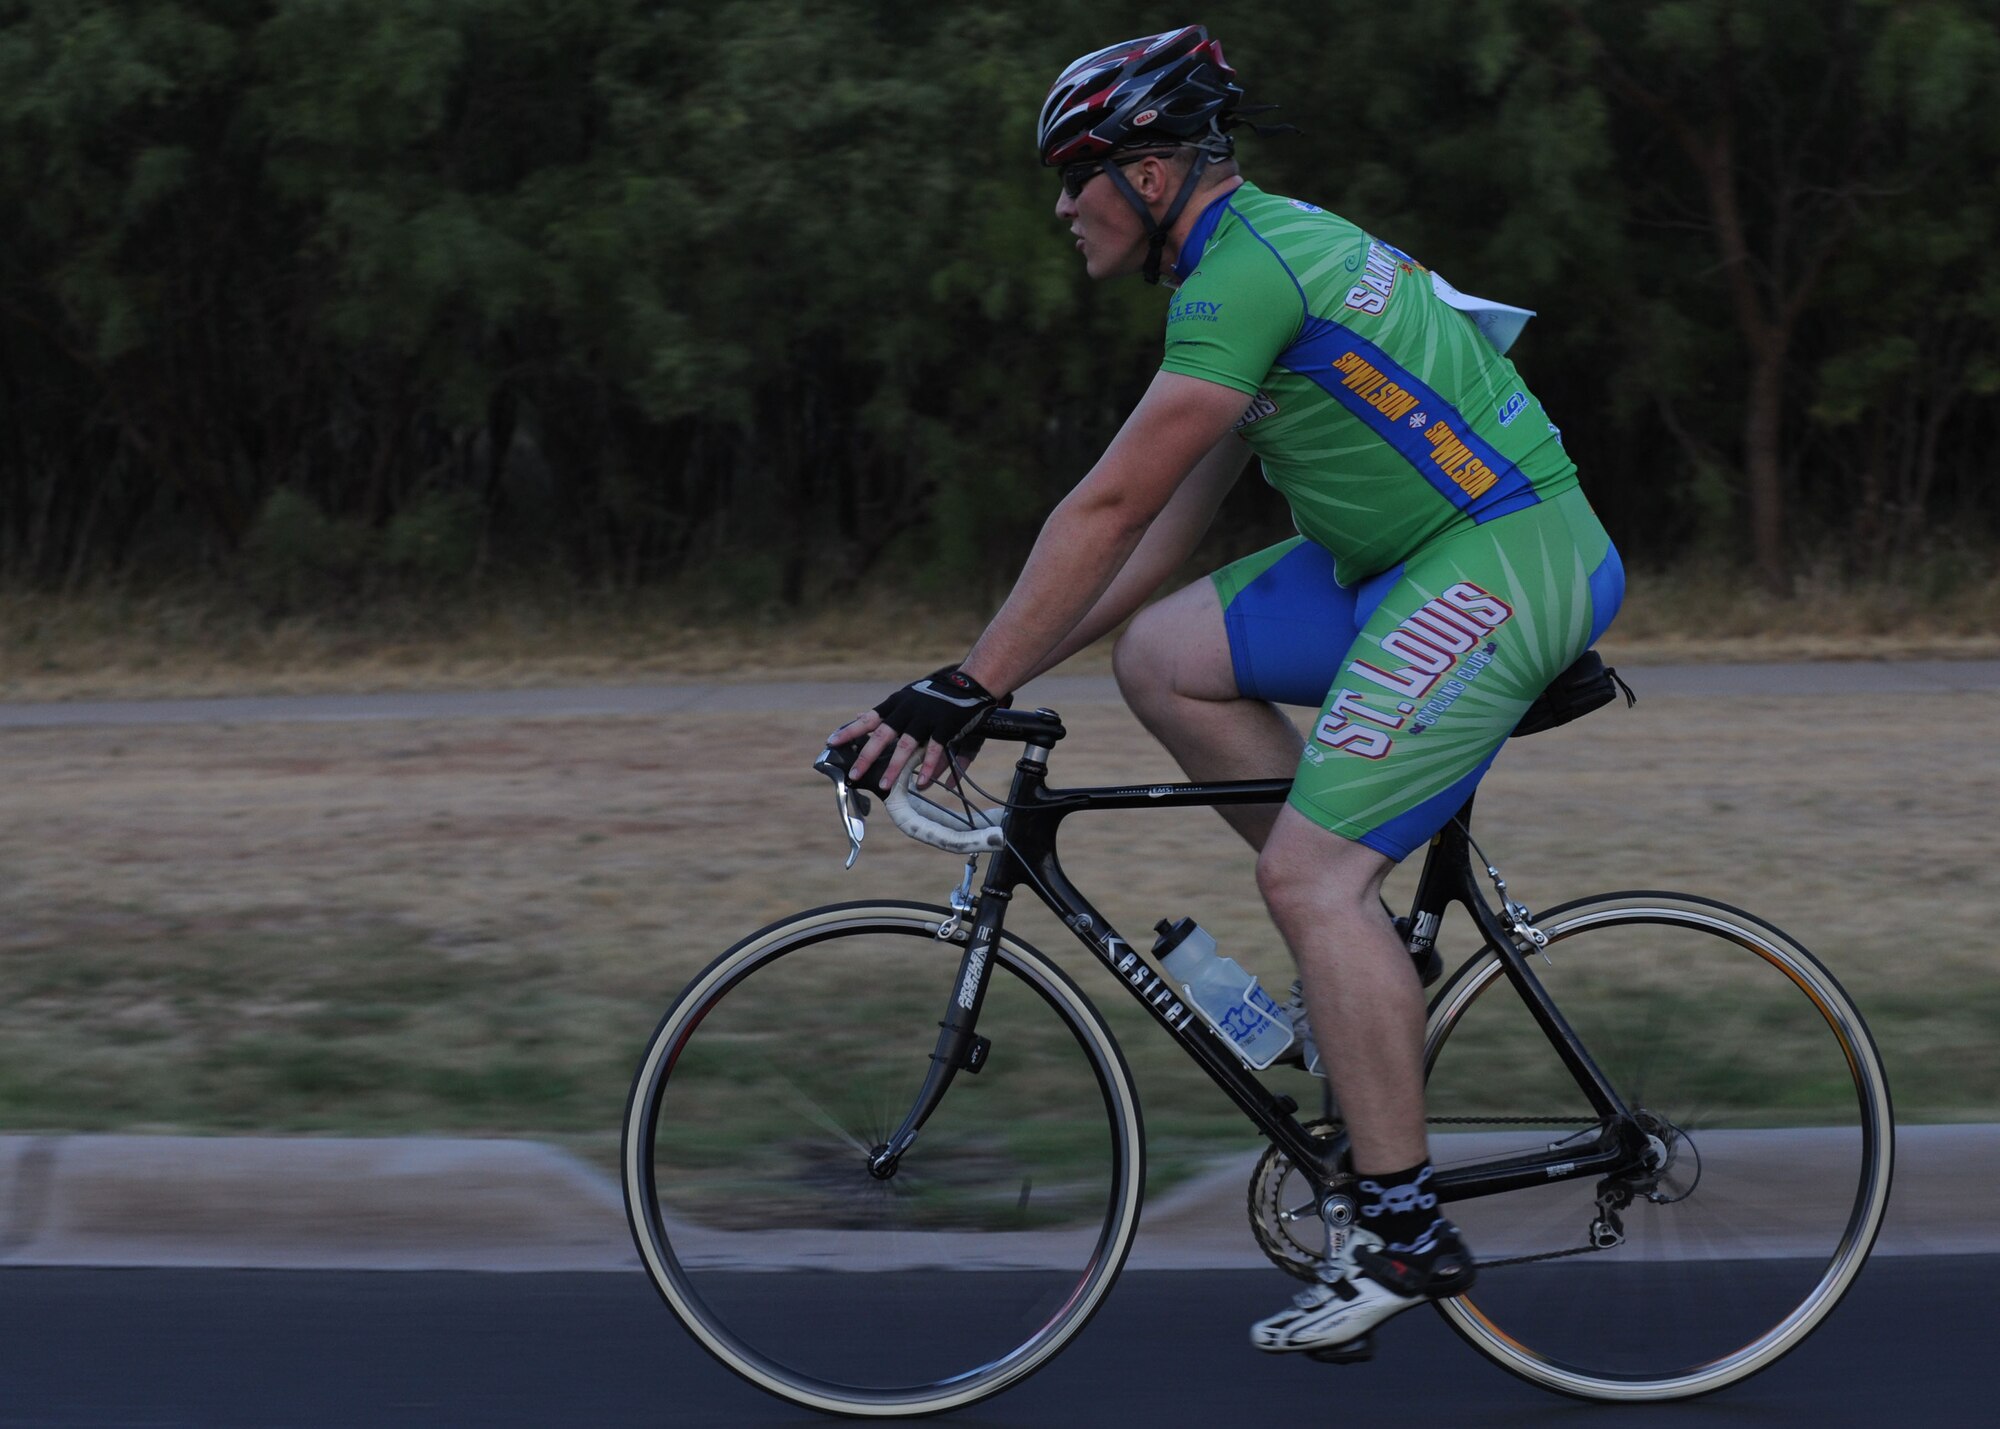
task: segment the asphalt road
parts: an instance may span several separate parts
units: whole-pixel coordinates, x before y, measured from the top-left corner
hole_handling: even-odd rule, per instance
[[[674,1323],[640,1274],[326,1273],[0,1269],[0,1426],[790,1425],[828,1422],[750,1389],[709,1360]],[[1096,1321],[1049,1368],[1007,1393],[939,1423],[996,1426],[1245,1426],[1322,1424],[1553,1425],[1556,1429],[1885,1425],[1941,1429],[1993,1423],[1989,1372],[2000,1256],[1876,1259],[1838,1312],[1800,1350],[1761,1376],[1703,1400],[1678,1405],[1605,1406],[1562,1400],[1503,1374],[1458,1342],[1437,1316],[1415,1311],[1382,1330],[1374,1363],[1343,1368],[1257,1354],[1245,1341],[1246,1324],[1276,1308],[1289,1284],[1273,1272],[1130,1272]],[[812,1334],[868,1336],[868,1325],[817,1324]]]

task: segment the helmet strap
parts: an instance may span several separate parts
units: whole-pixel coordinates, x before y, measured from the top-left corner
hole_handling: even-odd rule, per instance
[[[1209,153],[1197,147],[1195,159],[1176,197],[1162,218],[1155,222],[1148,206],[1125,177],[1117,165],[1107,163],[1104,171],[1146,225],[1149,239],[1149,250],[1143,273],[1144,280],[1150,285],[1159,283],[1164,246],[1171,229],[1189,202],[1209,161]]]

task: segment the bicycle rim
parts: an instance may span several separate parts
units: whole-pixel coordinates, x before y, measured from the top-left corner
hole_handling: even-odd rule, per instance
[[[1879,1057],[1862,1020],[1838,984],[1812,956],[1776,929],[1728,906],[1682,895],[1629,892],[1580,901],[1542,916],[1550,955],[1531,964],[1591,1055],[1654,1136],[1668,1163],[1657,1176],[1607,1180],[1589,1176],[1449,1206],[1482,1264],[1474,1291],[1438,1307],[1460,1335],[1508,1370],[1558,1392],[1599,1400],[1679,1399],[1714,1391],[1761,1370],[1798,1345],[1840,1300],[1864,1262],[1886,1211],[1893,1151],[1892,1111]],[[1426,1044],[1433,1158],[1442,1165],[1575,1144],[1581,1151],[1597,1133],[1595,1116],[1488,949],[1469,961],[1433,1001]],[[1592,1229],[1619,1243],[1587,1250]]]
[[[900,1124],[926,1074],[963,949],[934,935],[946,912],[917,905],[873,904],[821,909],[756,934],[705,970],[666,1016],[645,1054],[629,1105],[624,1158],[628,1213],[647,1270],[676,1316],[723,1364],[765,1389],[800,1404],[846,1414],[912,1416],[963,1406],[1013,1384],[1048,1360],[1095,1312],[1123,1264],[1139,1215],[1144,1159],[1136,1101],[1120,1054],[1081,992],[1036,950],[1003,934],[978,1028],[992,1048],[979,1073],[961,1072],[891,1180],[872,1178],[865,1157]]]

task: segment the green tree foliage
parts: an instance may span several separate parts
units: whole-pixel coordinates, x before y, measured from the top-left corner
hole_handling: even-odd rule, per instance
[[[865,0],[0,0],[0,575],[54,585],[94,573],[233,569],[274,605],[365,591],[371,578],[457,579],[479,566],[552,565],[611,586],[681,575],[725,558],[747,592],[796,602],[892,567],[987,593],[1008,574],[1043,511],[1099,451],[1157,362],[1161,296],[1135,283],[1091,287],[1051,212],[1055,185],[1033,162],[1033,116],[1050,77],[1071,55],[1162,23],[1141,4],[944,6]],[[1205,15],[1252,88],[1306,132],[1243,145],[1252,177],[1340,210],[1471,289],[1542,311],[1517,353],[1630,554],[1665,556],[1692,544],[1752,554],[1775,582],[1805,543],[1837,542],[1860,567],[1893,568],[1941,528],[1991,530],[1997,507],[1980,460],[2000,409],[2000,283],[1985,260],[2000,225],[2000,21],[1978,0],[1407,0],[1388,29],[1314,0],[1221,1]]]
[[[1547,63],[1604,94],[1617,116],[1625,213],[1634,225],[1628,255],[1653,273],[1649,304],[1671,327],[1708,329],[1689,366],[1665,385],[1665,404],[1700,391],[1704,373],[1729,379],[1715,406],[1731,413],[1733,427],[1676,412],[1672,424],[1697,465],[1739,472],[1749,549],[1767,585],[1785,586],[1796,513],[1864,507],[1863,524],[1882,524],[1881,468],[1798,431],[1800,415],[1856,420],[1859,372],[1885,373],[1898,354],[1920,346],[1948,368],[1943,392],[1920,379],[1899,393],[1876,383],[1870,408],[1881,418],[1883,402],[1953,408],[1971,347],[1994,351],[1992,316],[1960,318],[1965,273],[1951,271],[1949,246],[1896,253],[1911,226],[1974,242],[1989,224],[1964,204],[1963,181],[2000,161],[2000,117],[1989,100],[1997,68],[1992,8],[1943,0],[1684,0],[1644,4],[1565,2]],[[1957,339],[1916,334],[1948,310]],[[1690,294],[1704,304],[1693,324],[1686,313]]]

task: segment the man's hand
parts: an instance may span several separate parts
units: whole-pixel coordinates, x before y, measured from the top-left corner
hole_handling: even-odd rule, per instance
[[[834,732],[827,742],[837,746],[865,736],[865,744],[851,766],[850,779],[858,784],[863,774],[887,753],[888,762],[878,787],[892,788],[911,759],[922,753],[917,784],[920,789],[933,782],[946,764],[948,747],[1003,702],[957,666],[946,666],[894,692],[880,704]]]

